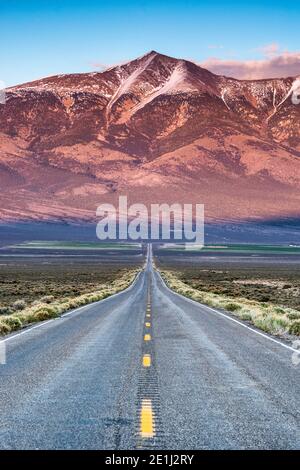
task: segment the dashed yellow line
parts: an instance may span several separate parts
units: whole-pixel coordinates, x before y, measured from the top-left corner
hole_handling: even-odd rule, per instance
[[[151,323],[150,322],[146,322],[145,325],[145,326],[149,328],[150,326],[151,328]]]
[[[150,367],[151,365],[151,355],[149,354],[145,354],[143,357],[143,367]]]
[[[140,419],[140,433],[141,437],[146,438],[150,438],[154,437],[155,434],[154,415],[152,408],[152,401],[149,399],[143,399],[142,401]]]
[[[150,341],[151,339],[151,335],[149,334],[145,334],[144,337],[144,341]]]
[[[146,317],[150,318],[152,316],[148,313],[147,312]]]

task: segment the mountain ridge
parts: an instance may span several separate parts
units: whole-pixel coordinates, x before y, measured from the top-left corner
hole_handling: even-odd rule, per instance
[[[0,106],[0,180],[2,187],[0,219],[53,220],[69,219],[92,220],[98,203],[116,200],[118,194],[128,194],[131,200],[141,202],[172,202],[170,195],[176,194],[180,201],[206,203],[208,218],[263,218],[298,215],[300,178],[300,107],[292,102],[293,86],[297,93],[298,77],[264,80],[238,80],[214,74],[192,62],[174,58],[151,51],[141,57],[101,72],[52,76],[6,89],[6,104]]]

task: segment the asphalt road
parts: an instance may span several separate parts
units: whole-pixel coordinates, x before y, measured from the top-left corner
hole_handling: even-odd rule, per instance
[[[5,339],[0,345],[1,349],[6,348],[6,364],[0,365],[0,449],[124,449],[147,448],[170,449],[300,449],[300,367],[292,364],[292,350],[218,312],[190,301],[170,291],[152,267],[150,253],[147,266],[128,290],[98,303],[74,311],[60,318],[37,325]]]

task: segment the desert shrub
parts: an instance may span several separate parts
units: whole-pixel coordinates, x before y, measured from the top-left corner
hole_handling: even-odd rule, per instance
[[[15,301],[12,306],[12,309],[15,311],[19,311],[24,310],[27,305],[26,301],[22,299]]]
[[[297,312],[288,312],[286,316],[291,320],[295,320],[300,319],[300,311],[299,313]]]
[[[260,314],[264,319],[266,317],[269,316],[269,311],[268,311],[265,309],[261,311]]]
[[[48,304],[54,301],[54,296],[52,295],[47,295],[43,297],[40,300],[41,303],[46,303]]]
[[[241,320],[247,320],[264,331],[274,334],[283,334],[290,332],[300,335],[300,312],[269,303],[262,303],[257,300],[246,299],[242,296],[233,298],[229,296],[216,294],[211,291],[205,291],[192,288],[188,285],[188,279],[186,284],[179,280],[176,273],[165,271],[161,273],[170,288],[186,296],[191,297],[195,300],[199,300],[203,303],[212,307],[219,308],[224,308],[235,313]],[[259,292],[259,299],[269,297],[264,293]],[[291,320],[294,323],[291,325]]]
[[[253,318],[253,321],[254,325],[266,332],[276,334],[286,332],[289,328],[289,320],[283,317],[281,318],[270,314],[269,316],[264,316],[266,317],[259,316],[259,315]]]
[[[20,319],[18,317],[14,316],[9,316],[11,317],[7,317],[5,320],[6,325],[8,325],[10,331],[13,331],[19,329],[21,326],[22,328],[22,323]]]
[[[287,330],[289,326],[289,321],[288,319],[284,317],[280,318],[276,317],[278,318],[273,319],[273,324],[275,328]]]
[[[253,324],[258,328],[266,332],[270,332],[272,328],[270,318],[266,317],[260,317],[258,316],[253,318]]]
[[[245,321],[251,321],[252,319],[252,314],[250,312],[246,311],[241,311],[241,313],[239,315],[240,318]]]
[[[34,322],[54,318],[67,311],[94,302],[101,300],[115,293],[120,291],[129,286],[137,274],[137,270],[123,271],[120,278],[112,280],[109,285],[107,281],[99,285],[99,284],[90,283],[90,287],[91,291],[75,297],[62,297],[55,292],[55,296],[50,295],[44,296],[39,300],[32,302],[32,300],[29,301],[31,306],[26,307],[27,304],[25,300],[19,300],[14,303],[15,310],[8,310],[8,307],[1,307],[3,316],[0,321],[0,334],[4,334],[17,329]],[[52,292],[45,285],[45,291]],[[13,316],[7,316],[7,313],[13,313]],[[13,312],[19,311],[18,314]]]
[[[4,321],[0,321],[0,334],[3,335],[9,333],[11,330],[8,324]]]
[[[267,302],[271,300],[270,297],[271,296],[261,294],[259,295],[257,295],[257,299],[261,302]]]
[[[104,292],[101,294],[101,298],[104,299],[110,296],[112,294],[109,292]]]
[[[300,335],[300,320],[296,320],[292,322],[289,327],[289,333],[292,334],[296,335]]]
[[[198,293],[199,292],[195,293],[194,298],[193,296],[194,300],[195,300],[199,302],[203,302],[204,298],[202,294],[200,292]]]
[[[234,312],[240,309],[241,308],[238,304],[231,302],[225,304],[225,309],[231,312]]]
[[[33,315],[33,317],[35,320],[36,321],[41,321],[57,317],[57,309],[49,306],[50,307],[42,307],[35,311]]]
[[[284,309],[283,309],[280,307],[275,307],[274,310],[276,313],[283,314],[285,313]]]
[[[8,315],[13,313],[13,311],[10,307],[4,306],[5,307],[0,307],[0,315]]]

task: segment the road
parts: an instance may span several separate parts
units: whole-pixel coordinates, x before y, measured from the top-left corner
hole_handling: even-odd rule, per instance
[[[232,449],[300,449],[300,416],[299,407],[300,385],[300,366],[292,365],[292,351],[283,344],[244,326],[230,317],[181,297],[168,289],[152,266],[151,250],[144,270],[129,289],[103,301],[76,310],[60,318],[36,325],[5,339],[7,362],[0,367],[0,449]]]

